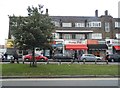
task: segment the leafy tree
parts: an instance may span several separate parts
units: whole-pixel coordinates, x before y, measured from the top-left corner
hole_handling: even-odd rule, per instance
[[[10,17],[10,22],[11,28],[10,26],[11,31],[10,32],[12,36],[13,34],[15,45],[15,47],[23,49],[28,48],[26,49],[31,49],[32,51],[33,58],[32,62],[33,60],[32,66],[36,66],[34,55],[35,55],[35,48],[37,47],[44,48],[50,46],[49,42],[52,41],[52,37],[51,35],[54,30],[54,26],[48,14],[43,14],[43,7],[42,5],[38,5],[38,7],[32,7],[34,6],[30,7],[30,5],[27,10],[28,12],[28,16],[26,17],[18,16],[18,17],[14,15]]]

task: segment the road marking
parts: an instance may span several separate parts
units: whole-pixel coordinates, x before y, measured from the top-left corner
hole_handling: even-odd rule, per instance
[[[72,80],[118,80],[118,78],[32,78],[28,79],[0,79],[0,81],[41,81],[39,80],[44,81],[53,81],[58,80],[59,81],[64,80],[68,81],[67,80],[71,81],[70,80],[74,81]]]

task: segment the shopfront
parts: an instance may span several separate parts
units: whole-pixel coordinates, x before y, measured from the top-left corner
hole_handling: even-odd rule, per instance
[[[91,54],[93,54],[97,56],[105,56],[106,55],[106,51],[108,48],[106,44],[105,45],[105,41],[102,41],[102,44],[101,41],[97,40],[90,39],[88,40],[87,41],[88,53]]]
[[[106,53],[106,51],[108,48],[106,44],[90,44],[86,45],[88,46],[88,53],[93,54],[97,56],[104,56]]]
[[[53,49],[52,53],[57,54],[55,53],[59,53],[63,54],[64,52],[64,40],[62,39],[56,39],[55,41],[54,39],[54,44],[52,44]]]
[[[117,45],[113,46],[113,52],[116,53],[120,54],[120,45]]]
[[[67,40],[66,42],[65,40],[65,45],[64,46],[65,50],[65,54],[69,55],[72,56],[70,55],[75,55],[76,57],[83,54],[83,53],[87,53],[87,50],[88,48],[86,43],[85,40]]]
[[[120,54],[120,40],[116,39],[112,39],[112,44],[113,54],[117,53]]]

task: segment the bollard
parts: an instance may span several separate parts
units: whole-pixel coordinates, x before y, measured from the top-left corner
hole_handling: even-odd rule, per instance
[[[83,64],[85,64],[85,58],[83,61]]]
[[[106,64],[108,64],[108,60],[106,60]]]
[[[73,59],[71,59],[71,64],[73,64]]]
[[[97,64],[97,60],[95,60],[95,64]]]
[[[32,62],[30,60],[30,67],[32,67]]]
[[[61,60],[59,60],[59,66],[61,64]]]
[[[49,60],[48,59],[47,64],[49,64]]]

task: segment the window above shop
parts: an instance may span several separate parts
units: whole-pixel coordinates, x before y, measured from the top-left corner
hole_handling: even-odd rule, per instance
[[[119,27],[120,29],[120,22],[115,22],[115,27]]]
[[[102,39],[102,33],[93,33],[92,35],[92,39]]]
[[[85,23],[75,23],[75,27],[85,27]]]
[[[62,23],[62,27],[72,27],[72,23]]]
[[[72,35],[70,34],[63,34],[62,37],[63,35],[63,39],[72,39]]]
[[[76,39],[85,39],[85,34],[76,34]]]
[[[87,27],[101,27],[101,22],[97,21],[95,22],[94,20],[93,22],[89,22],[87,23]]]
[[[52,21],[52,22],[56,27],[60,27],[60,23],[56,21]]]
[[[105,22],[105,32],[110,32],[110,26],[109,22]]]

